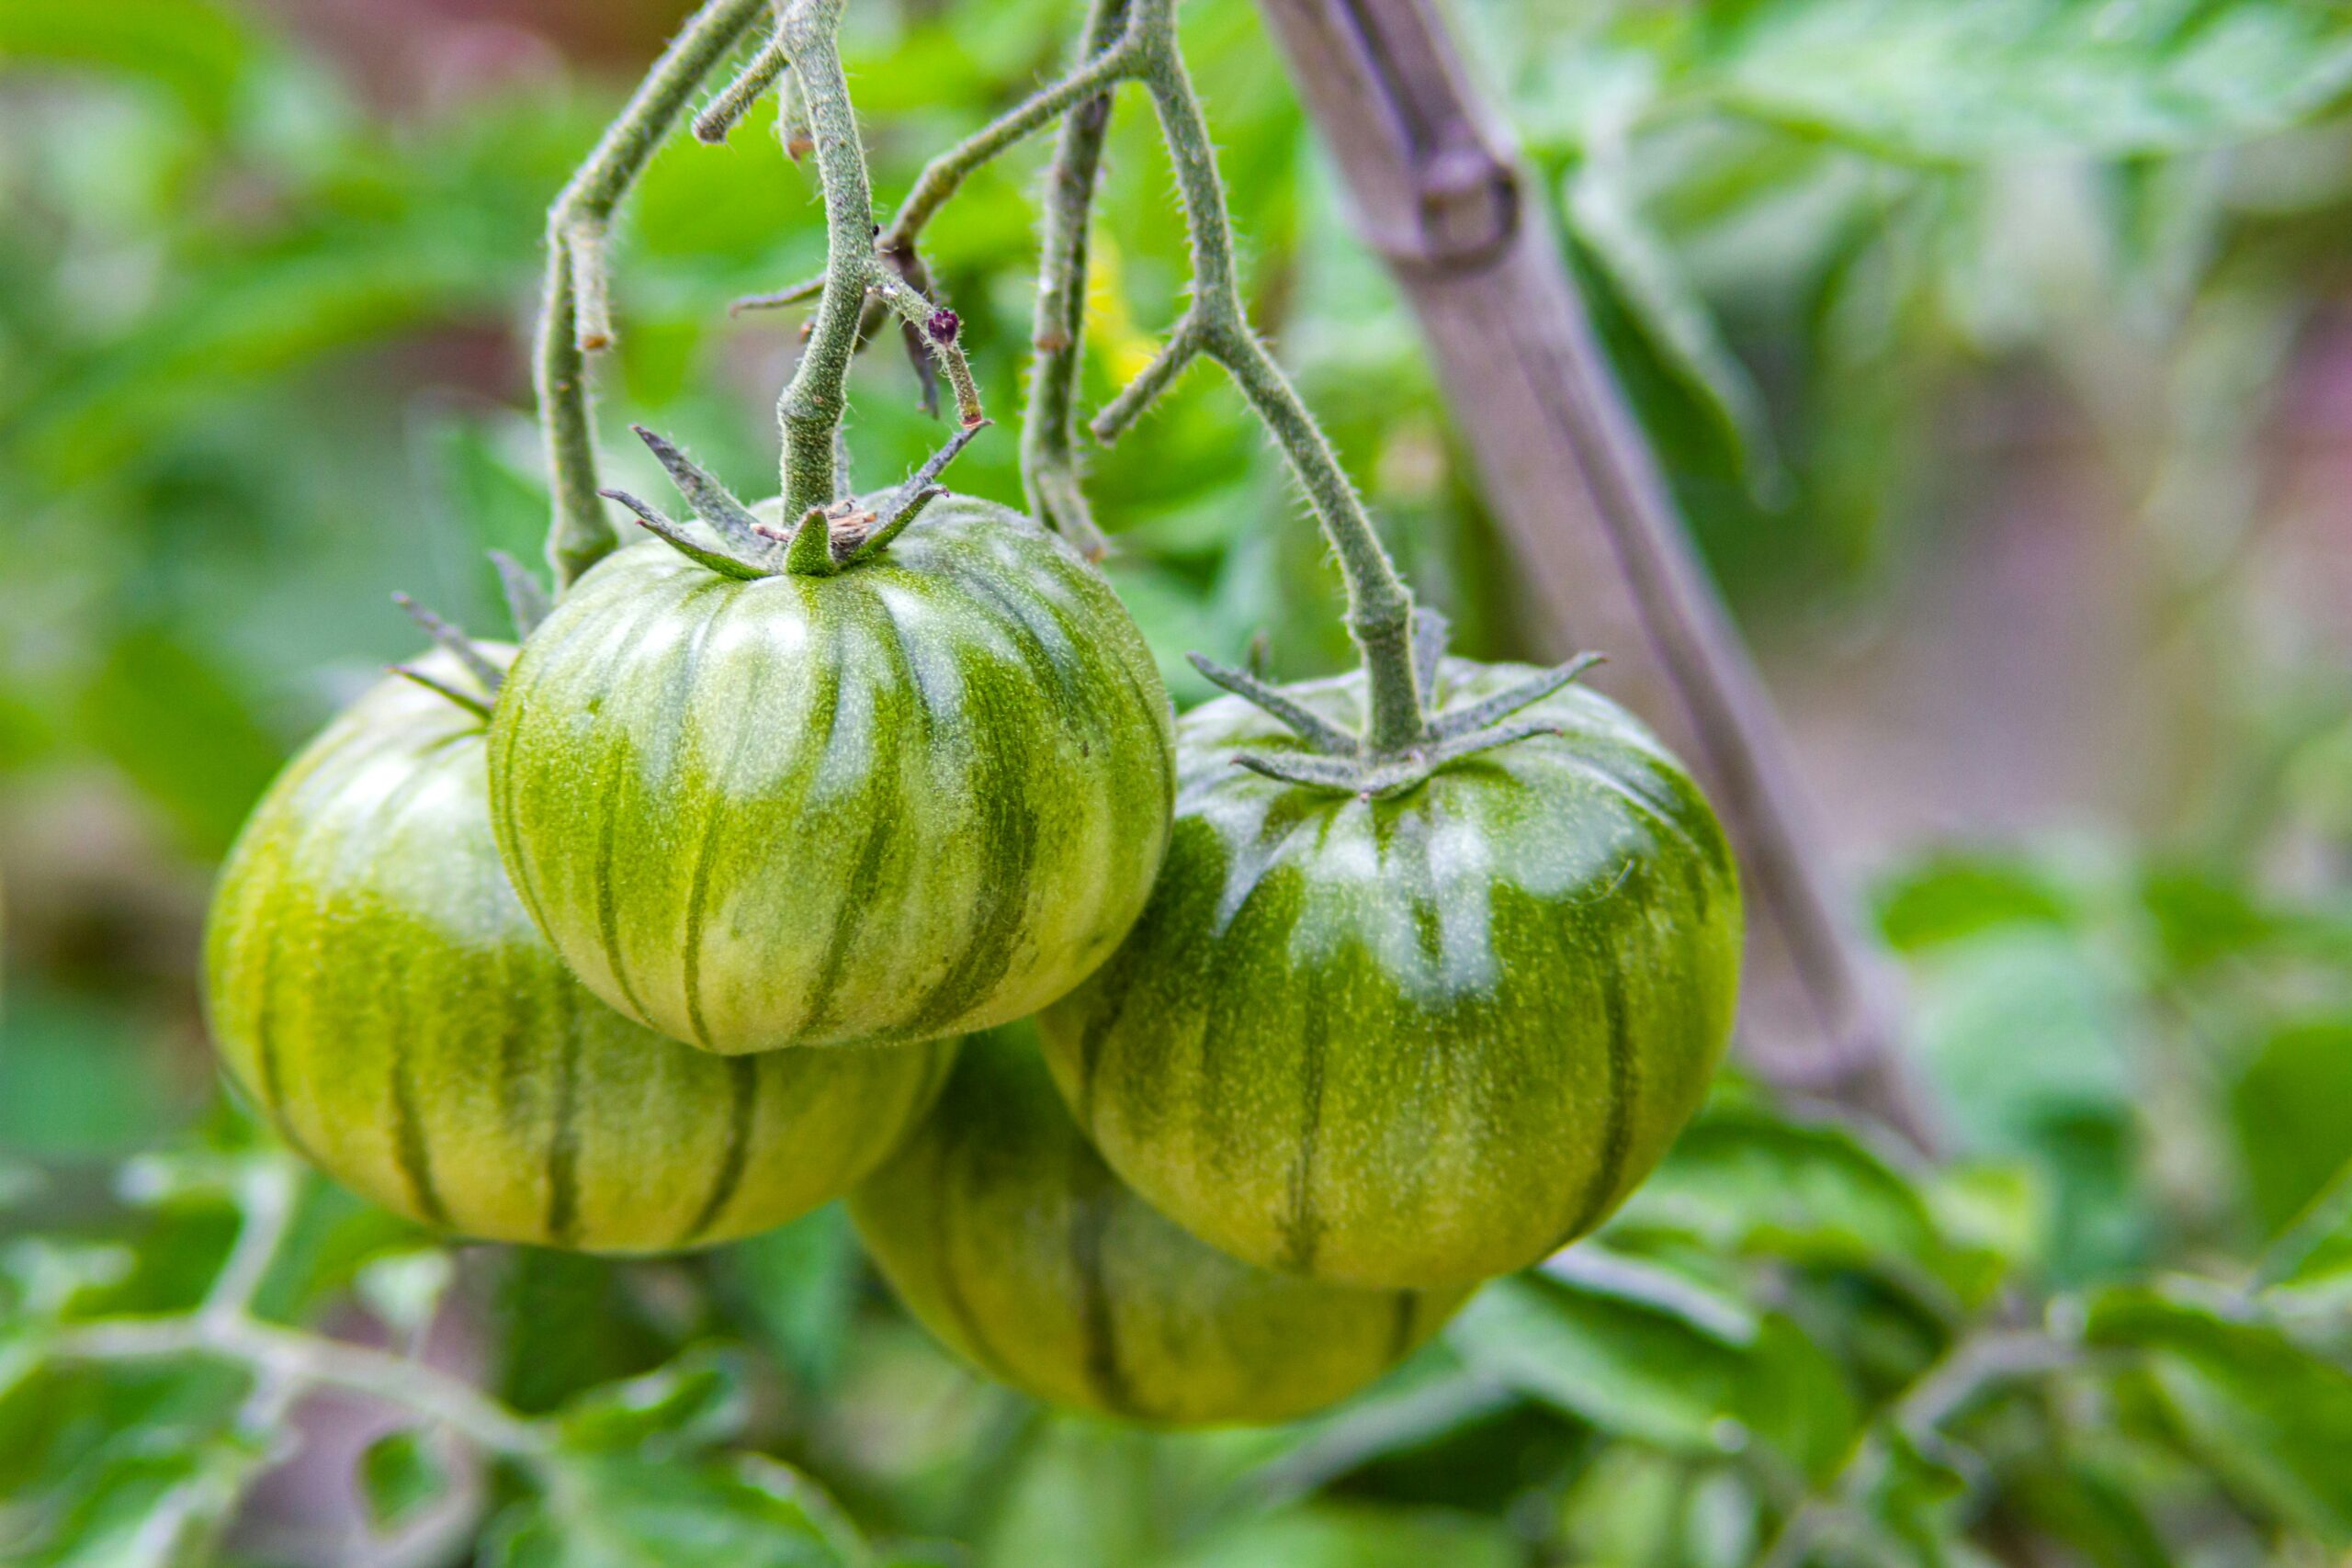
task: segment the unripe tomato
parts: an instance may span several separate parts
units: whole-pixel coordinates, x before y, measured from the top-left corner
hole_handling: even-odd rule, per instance
[[[1053,1403],[1166,1426],[1281,1422],[1329,1404],[1370,1382],[1437,1330],[1469,1291],[1362,1291],[1269,1272],[1231,1258],[1187,1235],[1122,1185],[1086,1143],[1057,1097],[1026,1024],[970,1038],[934,1112],[851,1198],[850,1212],[872,1257],[914,1315],[953,1349],[983,1371]]]
[[[655,1251],[717,1242],[776,1225],[843,1192],[881,1158],[930,1104],[954,1052],[951,1043],[865,1053],[791,1053],[728,1061],[668,1041],[609,1010],[570,976],[510,891],[489,826],[482,721],[443,697],[394,678],[370,690],[288,766],[243,828],[216,892],[207,939],[207,1007],[213,1034],[233,1078],[299,1150],[351,1188],[422,1223],[468,1235],[607,1252]],[[467,679],[454,659],[436,653],[419,668],[450,683]]]
[[[1113,1168],[1156,1206],[1216,1247],[1269,1268],[1359,1285],[1430,1285],[1491,1276],[1527,1265],[1596,1226],[1651,1168],[1695,1107],[1726,1043],[1734,1013],[1742,921],[1734,865],[1719,827],[1695,786],[1636,721],[1602,697],[1569,687],[1519,716],[1558,728],[1448,764],[1404,793],[1378,799],[1279,782],[1232,764],[1235,750],[1296,751],[1301,744],[1265,713],[1233,696],[1204,705],[1180,722],[1180,795],[1170,854],[1149,907],[1119,953],[1040,1021],[1046,1055],[1069,1104]],[[1444,711],[1461,711],[1534,673],[1450,660]],[[1293,699],[1337,723],[1361,713],[1360,675],[1285,688]]]
[[[946,497],[880,554],[827,575],[734,579],[650,542],[615,553],[581,580],[527,644],[498,701],[491,743],[493,821],[517,889],[568,964],[608,1004],[674,1038],[720,1053],[920,1041],[1022,1017],[1072,987],[1114,947],[1143,906],[1165,847],[1172,780],[1170,713],[1157,670],[1137,629],[1098,571],[1035,522],[987,502]]]

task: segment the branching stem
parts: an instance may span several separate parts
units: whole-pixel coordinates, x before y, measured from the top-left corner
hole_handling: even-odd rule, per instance
[[[1201,354],[1222,364],[1283,448],[1339,558],[1348,594],[1348,626],[1367,671],[1368,750],[1375,755],[1404,751],[1420,739],[1424,724],[1413,653],[1413,603],[1332,448],[1288,378],[1250,327],[1239,289],[1228,210],[1205,118],[1178,45],[1174,0],[1135,0],[1142,40],[1141,78],[1153,98],[1185,209],[1193,277],[1193,299],[1159,366],[1146,372],[1147,396],[1124,395],[1106,413],[1119,416],[1107,433],[1099,419],[1095,434],[1104,438],[1137,415],[1151,392],[1168,385],[1182,367],[1179,355]]]
[[[707,0],[679,33],[553,204],[548,220],[548,267],[535,355],[535,378],[554,499],[548,555],[560,590],[616,547],[616,537],[601,501],[586,374],[586,355],[609,345],[612,337],[605,254],[606,235],[615,211],[704,80],[766,8],[766,0]]]
[[[802,358],[777,407],[783,439],[784,516],[799,517],[836,500],[835,437],[846,407],[846,381],[869,292],[903,319],[922,325],[927,344],[956,393],[960,423],[976,426],[983,418],[975,384],[957,342],[957,323],[885,265],[876,247],[870,183],[835,32],[847,0],[792,0],[780,23],[779,39],[793,66],[808,118],[829,229],[827,273]]]
[[[69,1326],[40,1346],[48,1353],[74,1361],[132,1361],[198,1356],[243,1364],[253,1383],[247,1414],[272,1425],[304,1388],[321,1386],[348,1391],[403,1408],[463,1436],[484,1450],[537,1466],[549,1450],[546,1433],[464,1382],[403,1356],[265,1323],[253,1315],[252,1303],[289,1232],[302,1188],[301,1168],[283,1156],[255,1160],[245,1168],[237,1192],[241,1226],[230,1253],[197,1311],[181,1316],[109,1319]]]
[[[44,1348],[65,1359],[99,1361],[211,1357],[243,1363],[262,1384],[332,1387],[374,1398],[437,1422],[490,1452],[530,1462],[542,1459],[548,1446],[544,1433],[463,1382],[401,1355],[265,1324],[240,1311],[170,1318],[108,1320],[69,1330]]]
[[[2083,1360],[2082,1348],[2067,1340],[2028,1330],[1988,1328],[1962,1340],[1905,1393],[1883,1419],[1916,1448],[1935,1442],[1940,1427],[1982,1395],[2005,1384],[2064,1370]],[[1829,1483],[1792,1510],[1758,1562],[1758,1568],[1800,1568],[1829,1532],[1850,1515],[1883,1474],[1889,1459],[1884,1438],[1874,1433],[1866,1438]]]
[[[1091,558],[1102,558],[1108,545],[1093,520],[1079,478],[1076,409],[1083,364],[1083,334],[1091,252],[1090,222],[1113,105],[1114,74],[1090,95],[1072,98],[1061,126],[1047,178],[1041,230],[1039,281],[1033,328],[1033,365],[1020,451],[1024,489],[1031,509]],[[1129,0],[1093,0],[1084,36],[1083,59],[1131,68]],[[909,226],[909,213],[902,211],[893,230]],[[957,151],[985,143],[988,131]],[[933,176],[928,168],[917,190]]]

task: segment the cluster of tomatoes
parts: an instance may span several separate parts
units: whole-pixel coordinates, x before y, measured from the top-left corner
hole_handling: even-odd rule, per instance
[[[1527,1265],[1598,1224],[1648,1170],[1697,1102],[1731,1027],[1741,920],[1724,837],[1693,784],[1634,721],[1600,696],[1555,682],[1528,703],[1527,671],[1427,658],[1422,696],[1434,737],[1523,706],[1507,745],[1380,758],[1375,789],[1322,753],[1360,717],[1362,675],[1216,700],[1175,721],[1149,649],[1102,576],[1059,538],[1015,512],[958,496],[841,508],[825,550],[770,548],[777,536],[670,450],[698,517],[605,558],[511,648],[458,637],[364,695],[290,764],[250,820],[220,884],[207,947],[211,1026],[234,1079],[290,1143],[343,1182],[424,1223],[458,1235],[625,1254],[704,1246],[775,1226],[842,1194],[876,1263],[919,1318],[979,1368],[1049,1399],[1160,1423],[1281,1420],[1348,1394],[1432,1334],[1479,1280]]]

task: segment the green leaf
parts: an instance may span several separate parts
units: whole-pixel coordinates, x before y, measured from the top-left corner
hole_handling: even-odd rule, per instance
[[[861,1568],[870,1558],[828,1498],[792,1470],[757,1456],[741,1455],[690,1463],[662,1463],[628,1455],[571,1455],[559,1460],[546,1495],[511,1508],[492,1529],[481,1560],[492,1568]]]
[[[455,1278],[455,1260],[449,1253],[435,1247],[389,1252],[362,1265],[353,1277],[356,1294],[377,1318],[397,1335],[412,1339],[425,1331]]]
[[[1915,1038],[1961,1154],[2032,1166],[2050,1199],[2049,1267],[2064,1280],[2079,1280],[2134,1264],[2145,1244],[2146,1220],[2135,1190],[2136,1075],[2130,1052],[2140,1027],[2135,997],[2101,954],[2077,933],[2035,924],[2013,924],[1939,948],[1917,971]]]
[[[51,1324],[74,1314],[81,1306],[128,1279],[137,1262],[134,1252],[119,1245],[35,1235],[15,1239],[0,1247],[0,1326],[15,1329],[36,1324]]]
[[[2286,1021],[2270,1030],[2243,1066],[2227,1096],[2256,1213],[2266,1232],[2276,1234],[2307,1208],[2352,1154],[2352,1014]]]
[[[747,1365],[741,1352],[727,1348],[701,1348],[690,1350],[650,1374],[591,1391],[571,1402],[556,1419],[566,1447],[583,1451],[616,1451],[637,1449],[657,1453],[689,1452],[727,1441],[740,1433],[748,1413]]]
[[[825,1389],[840,1364],[856,1300],[862,1261],[844,1209],[832,1203],[792,1223],[734,1245],[724,1252],[724,1276],[732,1294],[782,1362],[805,1387]]]
[[[2342,7],[2297,0],[2237,0],[2120,6],[2098,0],[1762,0],[1706,9],[1692,25],[1688,91],[1732,110],[1907,160],[1970,163],[2070,152],[2111,155],[2224,145],[2279,131],[2331,108],[2352,83],[2352,16]]]
[[[2000,1495],[2041,1533],[2075,1549],[2084,1562],[2103,1568],[2175,1568],[2177,1561],[2139,1495],[2117,1479],[2071,1455],[2057,1457],[2037,1448],[2027,1451],[2000,1477]]]
[[[243,1414],[250,1390],[243,1372],[194,1359],[119,1367],[48,1365],[0,1395],[0,1560],[32,1568],[194,1568],[213,1562],[212,1544],[246,1487],[278,1457],[284,1436],[246,1427]]]
[[[77,704],[81,730],[91,745],[112,761],[175,821],[191,848],[213,856],[222,852],[284,759],[284,746],[257,716],[258,702],[213,655],[159,626],[132,628],[115,638]]]
[[[1756,1105],[1720,1102],[1710,1107],[1682,1134],[1661,1166],[1612,1221],[1612,1233],[1634,1235],[1660,1232],[1690,1238],[1715,1253],[1733,1251],[1811,1264],[1878,1269],[1917,1286],[1940,1287],[1973,1302],[1999,1279],[1999,1260],[1955,1243],[1942,1232],[1928,1196],[1889,1151],[1873,1148],[1853,1131],[1832,1123],[1784,1120]]]
[[[426,1433],[420,1429],[405,1429],[386,1434],[362,1451],[356,1476],[371,1523],[379,1533],[392,1533],[447,1494],[451,1477]]]
[[[1947,852],[1909,866],[1877,890],[1877,917],[1882,933],[1899,952],[1917,952],[1964,939],[1996,927],[2019,924],[2067,927],[2080,918],[2073,899],[2044,867],[2028,860]]]
[[[1644,1300],[1623,1289],[1606,1292],[1550,1278],[1519,1275],[1485,1287],[1449,1329],[1449,1340],[1476,1370],[1615,1434],[1699,1457],[1732,1453],[1758,1438],[1809,1474],[1832,1467],[1850,1440],[1859,1416],[1838,1369],[1789,1321],[1776,1314],[1749,1315],[1742,1325],[1653,1292]]]
[[[1956,1552],[1962,1534],[1957,1506],[1969,1492],[1968,1478],[1951,1462],[1912,1439],[1899,1427],[1888,1423],[1878,1433],[1883,1462],[1861,1499],[1861,1513],[1874,1528],[1868,1561],[1892,1568],[1903,1563],[1932,1568],[1973,1561]]]
[[[1504,1521],[1432,1509],[1324,1503],[1278,1512],[1212,1532],[1206,1540],[1170,1560],[1170,1568],[1425,1568],[1431,1563],[1448,1568],[1514,1568],[1525,1559],[1522,1547]]]
[[[2262,1262],[2256,1282],[2268,1301],[2295,1311],[2352,1308],[2352,1163],[2347,1163],[2334,1181],[2277,1242]]]
[[[2340,1549],[2352,1546],[2352,1371],[2309,1351],[2246,1303],[2178,1286],[2110,1289],[2091,1299],[2085,1326],[2088,1344],[2139,1351],[2145,1377],[2174,1419],[2188,1449],[2243,1498]]]
[[[103,4],[60,4],[53,0],[0,0],[0,68],[34,62],[96,69],[153,81],[174,94],[198,120],[217,126],[228,118],[246,84],[249,69],[262,52],[261,42],[232,11],[205,0],[107,0]]]
[[[1565,212],[1574,234],[1607,277],[1626,312],[1649,337],[1660,361],[1715,423],[1757,500],[1770,504],[1788,488],[1760,389],[1724,337],[1712,308],[1685,273],[1681,261],[1643,214],[1621,151],[1596,147],[1569,175],[1565,189]]]

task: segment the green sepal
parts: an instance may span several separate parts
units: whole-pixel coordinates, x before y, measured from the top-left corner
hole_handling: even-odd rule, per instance
[[[1431,721],[1427,733],[1431,742],[1449,742],[1476,734],[1565,687],[1603,660],[1599,653],[1585,653],[1485,701]]]
[[[960,429],[942,448],[930,457],[894,493],[887,519],[844,558],[844,564],[867,559],[879,553],[921,513],[930,502],[948,492],[934,482],[943,471],[989,422],[984,420]]]
[[[909,525],[914,521],[930,502],[948,493],[943,486],[926,486],[903,500],[893,514],[844,558],[844,565],[865,560],[879,553]]]
[[[740,581],[752,581],[774,574],[766,570],[700,545],[686,536],[679,526],[647,503],[622,490],[608,489],[599,492],[606,498],[617,502],[634,513],[641,525],[686,558],[718,573]]]
[[[434,642],[450,652],[482,686],[485,692],[494,697],[500,686],[503,673],[498,665],[481,653],[463,631],[402,592],[395,592],[392,601],[425,632]]]
[[[1435,716],[1440,709],[1442,663],[1450,641],[1450,622],[1444,615],[1429,606],[1416,606],[1413,615],[1413,641],[1417,684],[1425,716]]]
[[[731,550],[757,556],[765,547],[754,513],[713,476],[688,458],[675,445],[643,425],[631,425],[631,429],[648,447],[673,479],[695,516],[710,526]]]
[[[812,508],[805,513],[790,537],[784,562],[785,571],[794,575],[817,577],[835,575],[842,566],[832,553],[831,522],[821,509]]]
[[[1206,680],[1268,713],[1323,755],[1353,759],[1362,752],[1358,738],[1284,695],[1279,689],[1245,671],[1218,663],[1199,653],[1190,653],[1186,658]]]
[[[535,574],[511,555],[499,549],[487,552],[500,581],[503,593],[518,639],[526,639],[551,610],[551,600]]]
[[[1448,764],[1532,737],[1562,733],[1557,725],[1533,723],[1487,728],[1441,743],[1427,744],[1404,752],[1383,757],[1300,755],[1292,753],[1242,751],[1235,754],[1234,762],[1270,778],[1310,788],[1356,795],[1368,799],[1391,797],[1409,791]]]
[[[393,665],[389,667],[391,673],[401,676],[447,700],[487,722],[492,715],[491,705],[476,695],[413,667],[404,665]]]

